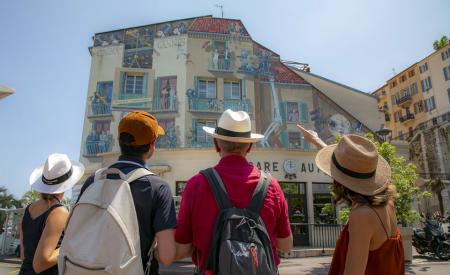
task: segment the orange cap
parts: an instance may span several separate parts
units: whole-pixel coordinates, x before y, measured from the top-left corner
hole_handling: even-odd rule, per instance
[[[122,133],[128,133],[134,137],[134,141],[128,144],[134,146],[144,145],[154,143],[158,136],[165,134],[164,129],[158,125],[157,119],[152,115],[145,112],[138,111],[136,112],[132,112],[124,116],[121,120],[118,127],[119,135]]]

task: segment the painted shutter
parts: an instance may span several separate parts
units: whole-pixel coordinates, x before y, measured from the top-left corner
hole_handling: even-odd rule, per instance
[[[197,121],[196,119],[192,119],[192,134],[191,143],[192,147],[194,145],[197,138],[197,130],[196,132]]]
[[[194,76],[194,97],[198,98],[199,97],[198,82],[198,77],[196,76]]]
[[[144,76],[143,83],[144,81],[143,85],[144,83],[143,97],[146,98],[144,97],[148,98],[149,97],[148,84],[148,73],[145,73]]]
[[[307,103],[303,102],[299,102],[298,105],[301,109],[300,115],[301,113],[301,122],[304,124],[308,123],[308,107]]]
[[[156,82],[155,85],[156,88],[154,94],[154,105],[156,109],[160,109],[160,77],[156,77],[158,78],[154,81]]]
[[[241,81],[241,89],[242,93],[241,97],[242,99],[246,99],[247,98],[246,85],[246,80],[244,79],[242,80]]]
[[[289,148],[288,134],[287,134],[286,130],[282,130],[280,133],[280,140],[284,148]]]
[[[125,72],[120,72],[119,83],[118,94],[118,98],[121,99],[124,93],[124,88],[125,76]]]
[[[282,120],[282,121],[286,122],[286,102],[281,102],[280,105],[280,113]]]

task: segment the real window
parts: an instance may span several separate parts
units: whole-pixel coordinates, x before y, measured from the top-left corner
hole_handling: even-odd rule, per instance
[[[143,82],[144,84],[144,76],[142,75],[138,75],[126,74],[125,76],[124,89],[124,93],[127,94],[135,94],[142,95],[143,93],[144,87]]]
[[[301,145],[302,147],[301,133],[299,132],[288,132],[289,148],[293,148],[298,149],[302,148]]]
[[[450,88],[447,89],[449,101],[450,103]]]
[[[405,81],[406,81],[406,75],[402,75],[400,78],[400,81],[399,82],[401,83]]]
[[[450,66],[446,66],[448,67],[443,68],[444,76],[444,78],[447,82],[447,80],[450,80]]]
[[[334,206],[332,202],[333,200],[332,196],[330,192],[330,184],[326,183],[313,183],[312,185],[313,197],[314,219],[317,223],[333,223],[334,221],[335,211]],[[326,213],[321,210],[329,203],[332,207],[332,213]]]
[[[418,94],[418,87],[416,82],[414,82],[414,83],[410,85],[410,87],[411,95],[415,95]]]
[[[199,91],[198,92],[199,98],[204,98],[215,99],[217,95],[216,94],[216,81],[214,80],[199,80],[198,83],[198,87]]]
[[[447,51],[443,51],[441,54],[442,61],[443,61],[450,57],[450,47]]]
[[[428,69],[428,65],[426,61],[423,65],[419,66],[419,69],[420,73],[423,73],[427,71]]]
[[[408,73],[408,75],[410,78],[414,76],[415,74],[415,70],[413,69],[414,70],[410,70]]]
[[[429,75],[428,77],[422,80],[421,81],[422,90],[425,91],[429,91],[432,87],[431,78]]]
[[[225,82],[224,83],[224,99],[241,99],[241,87],[240,82],[231,81],[227,81]]]

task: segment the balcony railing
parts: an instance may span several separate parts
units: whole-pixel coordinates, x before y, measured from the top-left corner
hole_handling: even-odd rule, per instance
[[[157,102],[155,101],[150,103],[150,106],[152,106],[151,112],[177,112],[178,110],[178,102],[176,98],[169,98],[167,99],[160,99],[159,102]]]
[[[121,99],[113,101],[112,110],[140,110],[147,111],[151,113],[177,112],[178,112],[178,101],[175,97],[174,99],[170,99],[157,101],[152,101],[148,99],[129,99],[127,100]]]
[[[189,101],[189,111],[206,112],[220,113],[221,109],[218,103],[218,99],[198,98],[190,98]]]
[[[400,122],[407,122],[407,121],[415,119],[415,118],[414,114],[407,114],[404,116],[400,117]]]
[[[405,107],[410,105],[412,101],[412,96],[409,94],[407,94],[397,99],[396,100],[396,104],[403,107],[404,105]]]
[[[194,148],[208,148],[213,147],[213,141],[208,138],[207,139],[195,140],[195,137],[191,142],[191,146]]]
[[[88,116],[94,117],[92,116],[108,116],[112,114],[111,111],[111,103],[91,103],[90,106],[88,114]]]
[[[246,99],[241,100],[237,99],[224,99],[223,102],[223,110],[232,109],[230,110],[237,111],[244,111],[248,113],[252,113],[253,112],[250,100]]]
[[[156,148],[177,148],[178,146],[178,140],[176,136],[167,135],[167,132],[165,136],[158,137],[156,144]]]
[[[299,245],[295,243],[296,236],[305,236],[302,238],[308,238],[307,242],[303,241],[302,243],[308,247],[319,248],[334,248],[337,240],[341,231],[342,231],[343,225],[335,224],[323,224],[297,223],[291,223],[291,226],[294,237],[294,245]]]
[[[88,156],[95,156],[99,154],[111,152],[112,151],[113,143],[112,135],[110,134],[106,134],[108,135],[92,135],[88,136],[85,146],[85,155]]]
[[[216,60],[213,59],[215,58],[211,58],[209,64],[209,71],[228,72],[233,72],[234,69],[231,62],[231,59],[220,58]]]

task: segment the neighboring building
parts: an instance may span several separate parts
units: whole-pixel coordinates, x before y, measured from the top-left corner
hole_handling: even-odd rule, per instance
[[[4,85],[0,84],[0,100],[16,92],[15,91],[15,90]]]
[[[240,20],[217,18],[205,16],[95,34],[93,46],[89,48],[92,58],[80,159],[87,168],[86,177],[97,169],[116,160],[119,154],[116,129],[122,116],[131,110],[144,110],[153,113],[166,131],[166,135],[158,140],[157,149],[149,164],[150,169],[168,181],[174,194],[180,196],[187,180],[200,170],[213,165],[218,161],[218,155],[212,147],[212,139],[203,132],[202,125],[215,126],[222,112],[227,109],[244,110],[250,114],[254,131],[265,134],[267,138],[256,146],[248,158],[261,169],[267,170],[279,180],[288,200],[290,216],[293,223],[317,223],[324,219],[320,209],[327,203],[331,203],[331,195],[329,190],[330,178],[319,171],[314,162],[315,150],[305,143],[295,125],[301,122],[305,127],[315,129],[325,141],[332,142],[338,134],[375,132],[380,126],[376,98],[351,88],[300,70],[290,63],[285,65],[278,54],[255,42]],[[313,227],[293,225],[295,245],[317,245]],[[81,184],[73,192],[76,197]]]
[[[420,177],[419,182],[423,183],[427,180],[441,180],[446,188],[442,192],[444,203],[444,211],[450,211],[450,99],[450,44],[434,52],[422,60],[412,65],[392,78],[383,86],[373,93],[378,99],[379,109],[385,113],[386,127],[392,130],[392,141],[404,140],[410,143],[409,148],[409,159],[417,166]],[[428,211],[435,211],[440,209],[435,198],[429,207]]]

